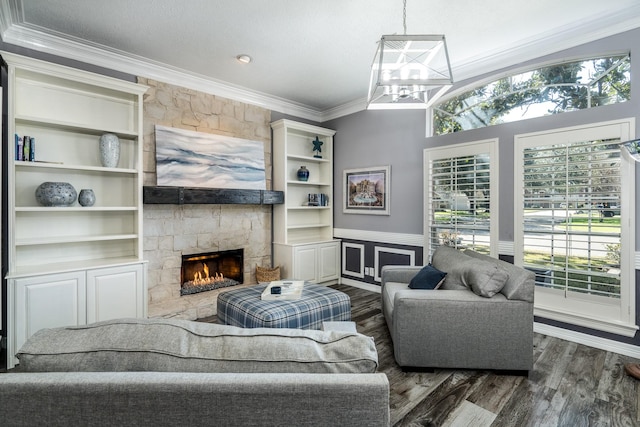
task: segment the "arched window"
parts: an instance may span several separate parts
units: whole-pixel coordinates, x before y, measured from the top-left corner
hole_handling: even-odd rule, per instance
[[[623,102],[630,99],[631,80],[630,75],[630,54],[625,54],[552,65],[505,77],[461,94],[434,106],[434,131],[436,135],[478,128],[564,112]]]

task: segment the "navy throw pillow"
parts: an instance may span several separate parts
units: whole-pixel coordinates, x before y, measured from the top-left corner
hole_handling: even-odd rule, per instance
[[[419,271],[417,275],[413,277],[409,284],[409,288],[414,289],[429,289],[431,290],[438,289],[444,281],[447,274],[448,273],[438,270],[430,264],[425,266]]]

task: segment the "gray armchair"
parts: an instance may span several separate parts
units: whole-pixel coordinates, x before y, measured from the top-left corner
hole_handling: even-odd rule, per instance
[[[435,290],[409,289],[408,284],[422,267],[396,266],[386,266],[381,270],[382,282],[381,299],[383,312],[393,341],[394,355],[397,362],[402,368],[461,368],[529,371],[533,364],[533,302],[535,274],[512,264],[468,250],[463,252],[447,247],[438,247],[431,262],[434,267],[448,274],[441,288]],[[497,269],[509,276],[501,290],[491,297],[481,296],[473,292],[465,277],[487,267]]]

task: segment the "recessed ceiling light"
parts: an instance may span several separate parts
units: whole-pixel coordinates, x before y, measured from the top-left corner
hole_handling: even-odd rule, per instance
[[[249,55],[245,54],[241,54],[236,57],[236,58],[238,61],[244,64],[247,64],[251,62],[252,60],[252,59]]]

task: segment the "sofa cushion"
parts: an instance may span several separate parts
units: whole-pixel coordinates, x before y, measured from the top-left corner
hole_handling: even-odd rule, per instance
[[[463,274],[466,270],[466,265],[474,260],[461,251],[451,247],[445,246],[438,246],[432,256],[431,265],[439,270],[448,273],[440,289],[449,290],[465,290],[469,288],[463,279]]]
[[[387,282],[381,291],[381,302],[383,314],[387,323],[390,328],[393,322],[393,314],[395,302],[395,295],[399,292],[407,290],[407,286],[406,282]]]
[[[489,298],[493,297],[497,293],[501,291],[509,277],[507,272],[492,263],[488,263],[484,261],[475,259],[465,264],[465,268],[462,274],[462,281],[467,286],[477,295]]]
[[[417,275],[412,278],[409,284],[409,288],[414,289],[438,289],[444,281],[447,273],[441,271],[437,269],[431,265],[426,265],[419,271]]]
[[[498,259],[468,249],[464,252],[468,256],[492,263],[503,269],[508,273],[509,277],[501,292],[509,299],[521,300],[529,302],[534,302],[535,277],[535,273],[505,261]]]
[[[21,370],[34,372],[73,371],[133,371],[266,373],[270,372],[311,373],[352,373],[375,372],[377,367],[377,352],[372,338],[357,333],[311,330],[258,328],[250,329],[184,320],[156,319],[118,319],[83,326],[46,329],[40,330],[30,337],[17,354]]]

